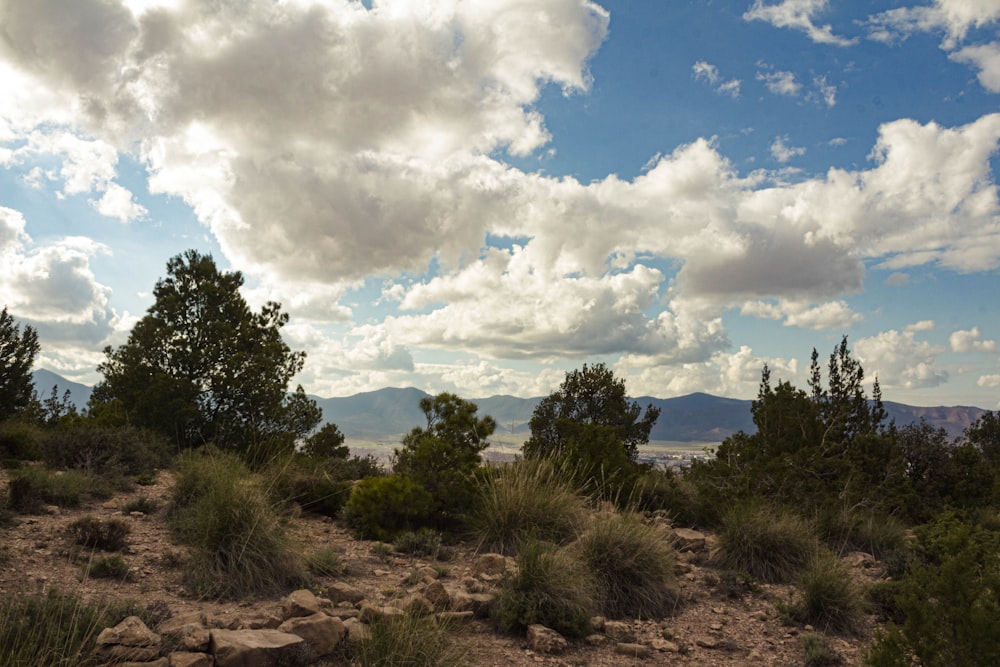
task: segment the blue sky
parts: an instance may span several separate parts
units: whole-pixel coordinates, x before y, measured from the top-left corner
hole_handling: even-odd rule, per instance
[[[291,317],[284,337],[309,357],[298,381],[319,396],[341,396],[392,385],[473,396],[547,394],[582,363],[608,362],[632,394],[668,397],[699,391],[735,397],[753,397],[765,362],[776,376],[803,386],[812,348],[827,356],[844,335],[887,399],[922,405],[1000,406],[1000,317],[995,306],[1000,262],[1000,206],[997,183],[1000,100],[1000,0],[842,3],[807,0],[721,2],[612,0],[395,0],[366,2],[287,0],[0,0],[0,222],[0,298],[17,318],[37,328],[43,348],[37,364],[77,381],[94,384],[103,346],[120,344],[151,303],[150,293],[170,257],[190,248],[212,253],[221,267],[244,271],[249,302],[279,301]]]

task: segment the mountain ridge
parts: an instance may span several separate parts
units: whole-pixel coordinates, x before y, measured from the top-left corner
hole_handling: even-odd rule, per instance
[[[348,439],[392,443],[397,443],[401,435],[425,424],[426,419],[419,407],[420,399],[431,395],[415,387],[388,387],[344,397],[324,398],[310,395],[322,409],[324,422],[333,422]],[[701,392],[665,399],[648,396],[631,398],[645,409],[650,404],[662,412],[649,437],[653,441],[694,442],[718,443],[739,430],[751,433],[755,430],[750,409],[752,400],[721,397]],[[956,438],[987,410],[973,406],[913,406],[891,401],[883,401],[888,417],[899,426],[924,420],[934,428],[944,428],[950,438]],[[524,398],[507,395],[494,395],[489,397],[468,399],[478,406],[479,414],[493,416],[498,425],[498,432],[528,438],[531,414],[543,397]],[[45,368],[33,372],[37,393],[44,399],[50,394],[53,386],[58,386],[59,397],[68,388],[73,403],[79,408],[85,407],[92,391],[91,387],[70,381]]]

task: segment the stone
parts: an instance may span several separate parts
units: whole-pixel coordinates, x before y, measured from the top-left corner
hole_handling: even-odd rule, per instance
[[[635,658],[648,658],[651,654],[651,647],[641,644],[629,642],[622,642],[616,644],[614,648],[615,652],[619,654]]]
[[[310,591],[305,589],[299,589],[289,594],[282,603],[282,611],[284,620],[296,617],[305,617],[310,616],[321,611],[321,607],[319,599]]]
[[[154,661],[159,655],[161,637],[153,632],[137,616],[130,616],[112,628],[106,628],[98,635],[95,646],[95,655],[102,660],[112,662],[124,662],[128,661],[145,662]]]
[[[479,555],[472,567],[475,575],[484,578],[498,578],[505,574],[508,569],[508,559],[504,555],[493,553]]]
[[[371,631],[369,626],[355,618],[351,618],[344,621],[347,641],[351,644],[356,644],[371,637]]]
[[[414,593],[402,598],[391,601],[391,605],[411,615],[422,616],[432,614],[435,610],[435,606],[423,595],[419,593]]]
[[[395,607],[387,606],[381,606],[365,602],[361,606],[359,620],[364,623],[371,623],[387,617],[398,617],[406,615],[404,611]]]
[[[630,624],[619,621],[615,621],[607,620],[604,626],[604,632],[609,638],[618,642],[634,642],[636,637],[634,630]]]
[[[169,659],[169,667],[214,667],[214,659],[210,654],[199,652],[175,652],[170,654]]]
[[[566,650],[568,643],[566,639],[556,631],[539,624],[533,624],[528,626],[527,631],[527,637],[529,648],[534,651],[544,654],[559,654]]]
[[[326,597],[335,605],[345,601],[351,604],[359,603],[367,597],[360,589],[343,582],[337,582],[326,588]]]
[[[208,650],[211,635],[205,625],[205,616],[200,612],[191,612],[166,619],[157,626],[157,630],[161,637],[164,648],[170,651],[195,652],[204,652]]]
[[[696,552],[704,550],[706,543],[706,538],[704,533],[692,529],[684,528],[674,528],[673,532],[675,539],[675,546],[678,551],[685,552]]]
[[[211,652],[214,656],[216,667],[270,667],[281,664],[294,664],[301,660],[306,648],[306,642],[299,636],[271,629],[241,630],[213,629],[211,633]]]
[[[710,649],[714,649],[719,648],[720,642],[717,638],[709,637],[702,637],[695,640],[696,645],[703,648]]]
[[[312,657],[321,657],[330,655],[346,634],[346,630],[342,621],[322,613],[317,613],[310,616],[287,619],[277,630],[299,636],[305,641]]]
[[[658,651],[663,652],[676,653],[680,652],[680,646],[676,642],[665,639],[655,638],[650,643],[652,648]]]
[[[598,633],[593,633],[584,638],[585,643],[591,646],[602,646],[606,644],[610,641],[606,635]]]
[[[441,581],[433,581],[423,591],[424,596],[433,606],[435,610],[440,611],[449,610],[452,606],[452,595],[448,588]]]
[[[164,656],[152,661],[145,661],[135,662],[129,661],[120,663],[116,662],[114,663],[114,667],[169,667],[169,660]]]

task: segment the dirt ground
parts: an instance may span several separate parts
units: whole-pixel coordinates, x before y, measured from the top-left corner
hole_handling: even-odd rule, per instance
[[[169,472],[160,472],[154,484],[74,509],[52,509],[45,514],[16,517],[16,525],[0,530],[0,593],[51,588],[83,594],[86,598],[132,600],[174,614],[199,609],[218,619],[264,616],[279,606],[280,598],[220,602],[192,598],[182,584],[184,548],[172,542],[163,517],[173,483]],[[538,665],[607,667],[625,665],[683,665],[711,667],[727,665],[803,665],[802,636],[815,630],[782,624],[777,605],[793,596],[792,586],[762,585],[736,598],[722,595],[718,571],[706,563],[705,553],[682,553],[677,567],[683,601],[679,612],[669,618],[631,621],[638,641],[655,647],[647,659],[618,654],[612,642],[602,645],[574,641],[567,652],[557,656],[541,655],[529,650],[525,638],[500,634],[486,621],[474,620],[460,626],[454,632],[456,643],[465,651],[468,666],[524,667]],[[336,578],[316,577],[321,588],[341,579],[367,592],[370,600],[382,600],[406,590],[411,572],[429,562],[425,559],[391,553],[377,543],[355,540],[349,531],[328,518],[302,515],[291,518],[287,529],[305,553],[331,547],[339,553],[347,574]],[[88,557],[67,537],[67,525],[84,516],[125,521],[130,529],[124,558],[132,574],[124,581],[83,578],[82,571]],[[825,636],[847,666],[861,664],[863,652],[871,640],[875,621],[869,617],[862,635],[849,637]],[[454,557],[439,563],[455,581],[469,573],[476,555],[473,544],[459,544],[449,547]],[[855,554],[848,558],[860,584],[874,582],[880,575],[880,568],[869,559]],[[150,515],[124,515],[120,508],[141,496],[154,501],[158,509]],[[6,474],[0,469],[0,488],[6,488]]]

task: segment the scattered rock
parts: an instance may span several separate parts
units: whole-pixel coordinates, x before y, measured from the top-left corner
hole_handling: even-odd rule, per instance
[[[95,646],[95,655],[100,659],[107,662],[124,662],[128,661],[147,662],[154,660],[159,656],[160,636],[154,633],[137,616],[129,616],[120,623],[112,628],[106,628],[98,635]]]
[[[646,659],[651,655],[651,651],[650,647],[642,644],[623,642],[615,644],[615,652],[619,654],[626,655],[630,657]]]
[[[216,667],[260,667],[283,664],[294,664],[304,657],[306,643],[302,638],[296,635],[275,630],[264,629],[258,630],[236,630],[216,629],[211,631],[211,652],[214,656]]]
[[[322,613],[317,613],[307,617],[296,617],[286,620],[277,630],[301,637],[308,646],[309,652],[312,657],[320,657],[330,655],[343,638],[346,632],[343,622],[339,619],[328,616]]]
[[[296,617],[306,617],[321,612],[321,606],[318,598],[311,591],[304,589],[300,589],[289,594],[284,600],[282,604],[282,611],[285,619]]]
[[[325,592],[328,599],[335,605],[344,602],[355,604],[359,603],[365,598],[365,594],[359,589],[344,582],[336,582],[327,588]]]
[[[691,529],[685,528],[674,528],[673,532],[675,539],[675,545],[677,550],[683,552],[699,552],[705,549],[706,541],[705,533]]]
[[[616,642],[634,642],[636,637],[635,632],[630,624],[619,621],[606,621],[604,625],[604,634]]]
[[[527,638],[530,649],[539,653],[548,654],[559,654],[566,650],[568,643],[566,639],[556,631],[539,624],[531,624],[527,630]]]

